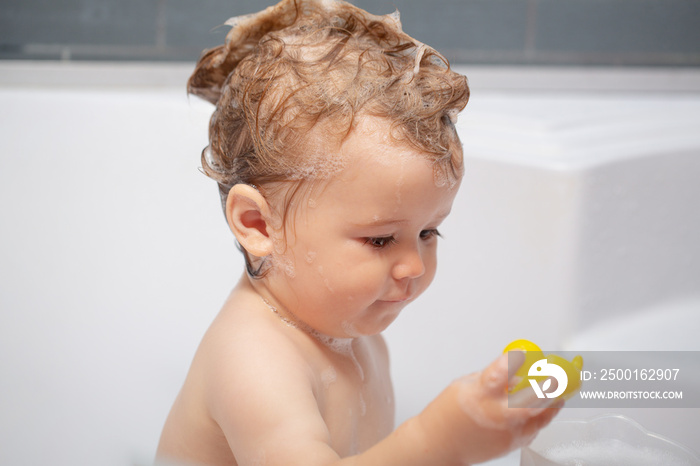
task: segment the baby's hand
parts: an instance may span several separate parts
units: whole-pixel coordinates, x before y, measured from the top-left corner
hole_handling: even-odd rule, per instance
[[[511,355],[511,371],[508,370],[508,354],[503,355],[481,372],[466,376],[455,381],[430,404],[418,417],[426,438],[428,448],[442,448],[446,456],[442,464],[470,464],[482,462],[503,455],[532,441],[539,430],[550,422],[560,409],[563,402],[548,398],[538,399],[532,390],[523,390],[512,396],[509,408],[507,388],[515,372],[524,360],[524,354]]]

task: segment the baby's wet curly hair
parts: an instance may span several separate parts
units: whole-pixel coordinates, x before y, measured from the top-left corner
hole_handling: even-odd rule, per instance
[[[329,174],[328,167],[340,166],[333,156],[311,147],[307,137],[313,128],[322,128],[325,135],[342,137],[351,131],[358,116],[368,115],[385,118],[392,123],[392,136],[424,152],[434,163],[437,179],[447,183],[458,180],[462,171],[462,156],[454,124],[457,114],[467,104],[469,93],[466,77],[452,71],[446,59],[436,51],[404,33],[397,14],[375,16],[341,0],[284,0],[260,13],[230,19],[227,24],[232,26],[223,45],[204,52],[188,82],[188,92],[199,96],[216,105],[210,124],[209,146],[202,152],[202,168],[207,175],[217,181],[224,206],[230,188],[238,183],[250,184],[264,191],[265,184],[283,181],[301,181]]]

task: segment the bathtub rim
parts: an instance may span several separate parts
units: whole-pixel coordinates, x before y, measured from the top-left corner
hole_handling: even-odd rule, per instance
[[[700,93],[700,68],[687,67],[541,66],[494,66],[455,64],[452,69],[468,76],[471,86],[480,90],[513,91],[565,92],[619,92]],[[0,86],[66,86],[70,87],[99,86],[183,86],[194,67],[194,62],[82,61],[1,60],[0,65]]]

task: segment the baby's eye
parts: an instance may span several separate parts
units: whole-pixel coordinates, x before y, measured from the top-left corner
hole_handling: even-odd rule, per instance
[[[378,249],[384,248],[389,245],[397,242],[393,236],[388,236],[386,237],[375,237],[365,238],[364,243]]]
[[[420,236],[421,239],[425,240],[429,239],[433,237],[441,237],[441,236],[440,232],[436,229],[428,229],[430,230],[425,230],[421,231]]]

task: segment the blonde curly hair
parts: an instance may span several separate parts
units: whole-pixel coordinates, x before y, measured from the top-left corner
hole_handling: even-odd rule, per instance
[[[378,17],[341,0],[284,0],[258,13],[230,19],[226,24],[232,26],[223,45],[204,52],[188,82],[188,91],[216,105],[210,122],[209,144],[202,154],[202,171],[218,182],[223,205],[231,187],[238,183],[250,184],[264,191],[265,184],[283,181],[301,181],[316,178],[329,171],[316,169],[325,165],[334,166],[333,154],[312,154],[305,139],[311,130],[325,123],[323,131],[341,138],[351,132],[358,116],[366,115],[385,118],[392,124],[392,137],[416,147],[433,161],[436,174],[442,182],[457,181],[463,171],[460,143],[454,125],[457,114],[468,104],[469,88],[465,77],[452,71],[447,60],[438,52],[404,33],[397,13]]]

